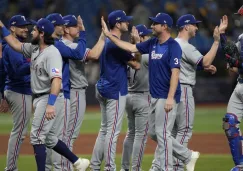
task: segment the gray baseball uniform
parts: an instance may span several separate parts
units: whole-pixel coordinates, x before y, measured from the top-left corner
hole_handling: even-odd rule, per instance
[[[190,44],[186,41],[179,38],[174,39],[178,42],[181,47],[182,51],[182,55],[180,73],[179,78],[181,85],[181,97],[180,102],[178,105],[175,123],[173,128],[172,135],[179,143],[185,145],[183,146],[187,147],[190,137],[191,139],[194,120],[195,108],[195,104],[193,94],[193,89],[192,89],[196,82],[196,74],[197,64],[202,60],[203,56],[194,46]],[[174,158],[174,171],[184,171],[184,166],[183,162],[176,158]]]
[[[56,115],[54,119],[48,121],[45,117],[45,112],[48,99],[51,88],[51,79],[57,77],[62,78],[62,58],[58,50],[52,45],[49,46],[40,52],[39,47],[26,42],[22,47],[23,54],[27,57],[31,57],[31,86],[33,94],[33,98],[34,116],[32,123],[31,131],[30,135],[31,145],[45,144],[49,148],[53,148],[57,144],[58,140],[56,133],[58,131],[56,130],[58,123],[63,122],[64,116],[64,102],[63,93],[60,92],[55,103],[55,109]]]
[[[144,151],[147,139],[148,125],[148,116],[150,96],[149,94],[148,71],[148,61],[149,57],[148,54],[143,54],[141,60],[141,66],[140,70],[135,70],[128,66],[128,86],[129,84],[128,90],[129,92],[127,96],[126,105],[126,109],[128,121],[128,131],[123,143],[122,162],[122,169],[129,170],[130,166],[130,159],[132,154],[132,170],[137,171],[141,170],[141,165]]]
[[[88,86],[88,82],[85,76],[85,72],[84,68],[86,55],[88,54],[89,50],[90,49],[86,49],[85,57],[84,57],[82,61],[78,60],[73,60],[69,59],[70,80],[71,84],[70,99],[70,113],[68,117],[67,126],[67,132],[65,138],[65,142],[69,149],[72,151],[73,147],[73,144],[77,137],[78,137],[86,108],[86,87]],[[62,167],[64,171],[68,171],[72,170],[72,165],[66,158],[62,157]],[[63,39],[64,44],[68,46],[73,49],[77,48],[77,43],[74,43],[66,39]]]

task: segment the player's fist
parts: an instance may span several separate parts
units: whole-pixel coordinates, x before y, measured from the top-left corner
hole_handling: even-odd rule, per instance
[[[51,105],[47,105],[46,110],[46,115],[45,116],[48,121],[51,120],[55,118],[55,107]]]
[[[164,108],[166,113],[170,112],[173,108],[174,103],[174,99],[173,98],[169,98],[169,96],[166,100]]]
[[[79,28],[79,31],[85,31],[85,27],[84,26],[83,21],[80,15],[77,17],[77,24]]]
[[[216,73],[217,72],[217,68],[213,65],[211,65],[209,66],[204,68],[204,71],[207,72],[211,73],[212,75]]]

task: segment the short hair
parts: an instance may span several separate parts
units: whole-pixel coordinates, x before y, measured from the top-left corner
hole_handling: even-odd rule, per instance
[[[43,32],[44,34],[44,43],[47,45],[53,45],[54,43],[54,37],[53,39],[52,34],[46,33],[37,28],[37,29],[39,32]]]

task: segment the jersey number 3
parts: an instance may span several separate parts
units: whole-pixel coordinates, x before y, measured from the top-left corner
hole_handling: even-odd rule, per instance
[[[174,58],[174,62],[176,63],[173,64],[178,65],[179,63],[179,62],[178,58]]]

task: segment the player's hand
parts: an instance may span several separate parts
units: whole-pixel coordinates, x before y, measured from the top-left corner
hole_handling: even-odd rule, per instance
[[[1,99],[0,106],[0,112],[5,113],[7,113],[9,110],[9,106],[6,100],[7,99]]]
[[[85,31],[85,28],[83,24],[83,21],[80,15],[77,17],[77,24],[79,28],[79,31]]]
[[[215,41],[219,42],[220,40],[220,35],[219,28],[217,25],[214,30],[213,37],[214,37],[214,41]]]
[[[220,33],[225,33],[226,28],[227,30],[228,24],[228,19],[227,15],[224,15],[220,21],[220,24],[219,29]]]
[[[169,112],[173,109],[174,102],[174,99],[173,98],[169,98],[169,96],[166,100],[164,108],[167,114]]]
[[[132,42],[136,43],[134,44],[140,43],[140,37],[138,31],[134,25],[132,28],[131,34],[131,38]]]
[[[0,28],[4,27],[4,25],[0,19]]]
[[[47,105],[46,110],[46,116],[45,116],[48,121],[51,120],[55,118],[55,106],[49,105]]]
[[[105,36],[107,37],[111,36],[111,33],[110,33],[106,24],[104,20],[104,18],[102,15],[101,20],[102,30]]]
[[[217,68],[213,65],[208,66],[210,67],[205,67],[204,70],[206,72],[208,72],[212,74],[212,75],[216,73],[217,72]]]

